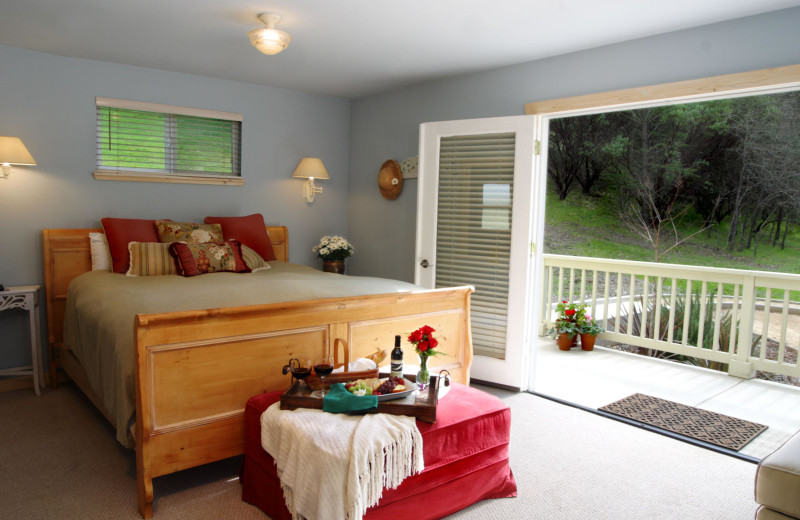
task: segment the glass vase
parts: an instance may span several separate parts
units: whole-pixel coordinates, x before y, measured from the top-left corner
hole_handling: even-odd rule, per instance
[[[422,390],[428,386],[430,382],[430,374],[427,366],[427,362],[428,356],[420,355],[419,358],[419,370],[416,376],[416,383],[419,389]]]

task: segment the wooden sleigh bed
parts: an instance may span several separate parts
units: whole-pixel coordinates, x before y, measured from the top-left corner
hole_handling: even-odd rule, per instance
[[[280,370],[292,357],[314,357],[327,349],[334,350],[337,364],[373,353],[379,348],[392,349],[394,335],[407,333],[426,324],[436,328],[441,350],[449,355],[432,358],[433,369],[447,369],[455,381],[468,384],[472,359],[469,310],[471,287],[330,298],[152,314],[139,314],[134,317],[135,373],[135,441],[139,511],[145,519],[153,514],[153,478],[244,453],[244,406],[250,396],[287,388],[290,380]],[[70,346],[64,344],[64,322],[68,286],[74,278],[92,269],[88,234],[101,229],[44,229],[43,234],[46,295],[51,366],[50,381],[55,386],[57,368],[61,367],[111,422],[110,415]],[[288,230],[284,227],[266,227],[278,260],[288,261]]]

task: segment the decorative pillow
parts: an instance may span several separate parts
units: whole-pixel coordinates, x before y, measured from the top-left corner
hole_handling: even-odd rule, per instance
[[[109,252],[108,245],[104,233],[93,232],[89,234],[92,270],[96,270],[111,271],[111,258]]]
[[[258,271],[270,269],[271,267],[261,256],[252,249],[241,243],[241,252],[243,260],[247,266],[251,269],[251,272],[258,272]]]
[[[156,229],[159,241],[164,243],[181,242],[193,244],[194,243],[222,242],[224,240],[221,225],[217,224],[203,224],[187,222],[175,222],[167,220],[160,220],[155,222]]]
[[[126,275],[131,277],[142,276],[178,275],[178,271],[175,264],[175,260],[170,253],[169,248],[170,244],[165,243],[141,242],[131,242],[129,245],[130,265]]]
[[[153,220],[110,218],[102,218],[101,222],[107,240],[112,261],[112,271],[125,274],[129,266],[129,258],[128,243],[133,242],[160,242],[155,228]]]
[[[199,243],[191,244],[176,242],[169,244],[169,251],[175,259],[178,273],[184,276],[194,276],[207,273],[220,272],[250,272],[250,268],[244,263],[241,254],[241,246],[238,241],[230,240],[225,242],[209,243]]]
[[[225,240],[234,239],[251,248],[257,253],[266,261],[277,260],[261,213],[247,216],[239,217],[206,217],[203,221],[207,224],[221,224]]]

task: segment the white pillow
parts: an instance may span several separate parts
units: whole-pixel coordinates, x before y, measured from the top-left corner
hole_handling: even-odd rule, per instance
[[[89,233],[90,247],[92,270],[98,270],[111,271],[111,263],[110,254],[106,238],[104,233],[91,232],[93,233]]]

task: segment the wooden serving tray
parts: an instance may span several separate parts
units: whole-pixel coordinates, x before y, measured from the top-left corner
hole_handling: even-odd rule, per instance
[[[418,420],[433,424],[436,420],[436,409],[438,401],[438,393],[439,377],[431,374],[430,385],[424,390],[418,390],[405,397],[386,401],[379,401],[377,408],[353,412],[353,414],[384,413],[395,415],[406,415],[413,416]],[[280,408],[286,410],[293,410],[299,408],[306,408],[323,409],[323,398],[310,396],[312,389],[307,386],[300,386],[299,382],[295,381],[290,388],[281,395]],[[410,381],[415,381],[415,376],[411,375],[403,376]],[[382,374],[383,378],[389,374]]]

